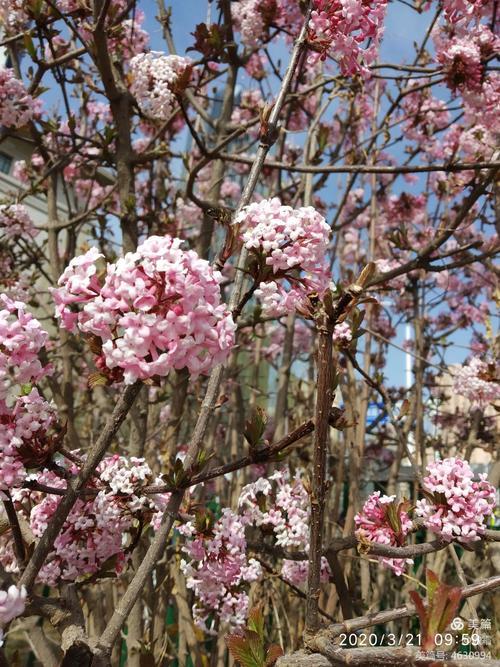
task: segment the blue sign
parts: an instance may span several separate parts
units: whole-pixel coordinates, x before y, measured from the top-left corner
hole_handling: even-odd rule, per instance
[[[366,418],[367,425],[370,426],[376,421],[380,424],[385,424],[388,420],[388,416],[384,409],[384,402],[379,402],[373,401],[368,403]]]

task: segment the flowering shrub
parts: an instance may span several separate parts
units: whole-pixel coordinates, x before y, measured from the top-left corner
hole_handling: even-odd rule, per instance
[[[31,219],[25,206],[21,204],[0,204],[0,234],[4,234],[10,238],[17,236],[25,235],[33,238],[37,236],[39,232],[33,225]]]
[[[409,503],[396,501],[394,496],[381,495],[378,490],[370,495],[364,504],[362,509],[355,517],[356,535],[360,542],[371,542],[391,546],[402,546],[408,533],[412,530],[413,524],[409,517],[408,510]],[[406,559],[378,557],[379,562],[390,569],[398,576],[404,573],[406,566],[413,563],[413,559]]]
[[[168,120],[174,109],[177,95],[183,92],[188,84],[192,70],[192,61],[188,58],[175,55],[163,55],[157,52],[150,52],[137,54],[130,60],[131,91],[137,99],[140,109],[146,116],[158,120]]]
[[[259,286],[255,293],[262,301],[264,314],[277,315],[293,311],[300,307],[308,293],[313,292],[323,293],[330,283],[329,266],[324,260],[329,237],[330,229],[322,216],[313,207],[302,207],[298,209],[282,205],[278,197],[249,205],[237,216],[235,223],[240,224],[242,229],[242,240],[246,248],[254,254],[259,266],[255,269]]]
[[[0,98],[3,102],[0,106],[0,125],[12,128],[18,128],[24,126],[32,119],[35,106],[35,101],[27,92],[23,84],[15,75],[13,69],[0,69]]]
[[[47,366],[43,368],[38,356],[48,339],[48,334],[37,320],[27,311],[25,303],[13,301],[4,295],[0,295],[0,306],[4,306],[0,313],[0,409],[4,409],[13,402],[21,390],[21,385],[32,384],[38,382],[51,369]]]
[[[114,455],[105,458],[99,466],[92,481],[87,487],[87,496],[77,500],[39,575],[39,580],[52,586],[62,581],[76,581],[108,570],[117,573],[121,572],[127,560],[130,548],[141,533],[141,528],[150,521],[154,522],[156,514],[164,509],[169,495],[156,494],[152,496],[142,496],[141,487],[159,482],[144,459]],[[13,495],[13,499],[28,523],[36,539],[42,536],[61,499],[60,495],[35,491],[17,490]],[[64,490],[68,482],[56,472],[46,470],[32,478],[39,483],[52,488]],[[16,572],[17,568],[10,539],[8,535],[1,540],[0,561],[8,571]],[[73,474],[77,473],[78,469],[74,463],[68,470]]]
[[[239,510],[254,526],[272,530],[278,546],[285,548],[295,548],[307,552],[309,548],[309,521],[310,513],[309,496],[298,472],[292,480],[288,469],[279,469],[267,479],[261,478],[243,488],[239,498]],[[302,584],[307,580],[308,572],[308,561],[294,560],[284,558],[282,564],[281,573],[285,579],[296,585]],[[322,581],[328,581],[330,571],[326,559],[322,557],[321,570]]]
[[[494,376],[495,372],[495,363],[491,364],[491,369],[487,362],[483,361],[477,357],[473,357],[468,363],[457,369],[453,376],[453,391],[458,394],[463,396],[470,400],[472,404],[480,407],[484,407],[490,403],[500,399],[500,385],[498,381]]]
[[[198,625],[209,631],[207,624],[210,613],[216,613],[222,622],[231,626],[242,626],[245,622],[248,610],[248,595],[243,586],[254,581],[261,575],[261,566],[255,559],[247,558],[246,552],[245,525],[249,522],[226,508],[219,519],[212,525],[199,530],[195,522],[187,522],[178,531],[187,538],[183,550],[191,561],[182,560],[181,568],[186,578],[188,588],[193,589],[197,599],[193,607],[193,616]]]
[[[383,24],[386,8],[386,1],[376,2],[362,2],[358,0],[349,3],[344,0],[314,0],[312,13],[309,25],[309,38],[315,47],[320,50],[323,60],[328,53],[339,59],[339,65],[343,74],[349,76],[359,73],[368,74],[367,64],[371,64],[376,57],[378,44],[383,33]],[[360,46],[367,40],[371,40],[371,45],[364,49]]]
[[[431,463],[427,466],[428,475],[422,481],[425,498],[417,502],[416,514],[422,517],[427,528],[447,541],[456,540],[463,543],[468,543],[478,540],[486,528],[485,519],[492,514],[496,501],[495,489],[486,479],[486,474],[481,474],[478,481],[473,480],[474,475],[468,463],[460,459],[454,457]]]
[[[234,343],[234,324],[230,314],[221,302],[219,283],[222,277],[193,251],[181,249],[180,239],[153,236],[141,244],[134,253],[128,253],[114,264],[108,265],[106,277],[101,285],[96,275],[95,263],[101,255],[94,248],[72,261],[59,280],[60,287],[53,291],[57,314],[63,327],[73,331],[77,328],[84,333],[94,335],[102,346],[95,363],[111,381],[123,379],[128,384],[156,376],[166,376],[171,369],[187,367],[192,376],[196,376],[209,370],[226,359]]]
[[[392,625],[416,580],[406,575],[412,558],[433,554],[449,543],[490,543],[495,516],[493,486],[470,471],[494,463],[499,391],[494,306],[499,294],[494,265],[498,250],[498,152],[500,89],[496,0],[444,0],[440,3],[375,0],[243,0],[162,6],[146,20],[140,0],[0,0],[3,68],[0,74],[0,563],[17,589],[0,595],[0,628],[16,613],[39,615],[36,633],[18,623],[6,639],[6,661],[45,663],[45,631],[59,663],[109,661],[122,641],[129,663],[202,662],[210,654],[222,662],[273,664],[280,653],[314,637],[325,611],[335,626],[349,618],[355,628],[381,609]],[[457,578],[456,558],[444,559],[424,601],[414,595],[423,642],[431,651],[468,594],[484,594],[481,611],[490,617],[493,586],[489,562],[470,546],[460,558],[473,589],[445,586]],[[418,507],[377,492],[358,505],[359,495],[387,477],[395,494],[413,483]],[[189,595],[177,595],[181,557]],[[384,647],[388,662],[397,661],[398,648]],[[434,450],[441,460],[420,474]],[[448,359],[463,359],[471,355],[455,373]],[[338,662],[349,660],[343,646],[336,646]],[[224,647],[223,634],[233,625],[235,631]],[[100,579],[107,578],[106,595],[99,595]],[[402,442],[419,445],[405,455]],[[31,601],[23,613],[24,585]],[[131,608],[135,617],[121,635]]]

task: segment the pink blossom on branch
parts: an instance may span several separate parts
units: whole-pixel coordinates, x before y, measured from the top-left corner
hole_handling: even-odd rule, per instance
[[[51,453],[54,442],[47,436],[47,432],[55,421],[55,413],[53,407],[39,395],[37,389],[30,387],[51,370],[50,366],[43,367],[38,356],[48,339],[48,334],[42,328],[39,322],[26,311],[25,303],[13,301],[3,294],[0,301],[4,308],[0,313],[0,489],[4,490],[19,486],[26,477],[27,469],[43,462]]]
[[[56,414],[54,406],[43,399],[34,387],[28,395],[18,397],[13,407],[9,408],[0,402],[0,489],[6,490],[20,486],[24,481],[28,473],[28,468],[35,468],[45,464],[51,457],[59,439],[56,433],[50,434],[50,430],[56,425]]]
[[[37,105],[34,99],[27,92],[22,82],[15,75],[13,69],[0,69],[0,125],[12,128],[18,128],[27,124],[32,118]]]
[[[245,526],[249,523],[247,518],[239,516],[226,507],[211,529],[204,532],[197,529],[195,522],[188,522],[179,528],[179,532],[187,538],[183,550],[190,559],[181,561],[181,568],[187,580],[187,587],[194,590],[197,600],[193,608],[193,614],[196,624],[210,633],[207,623],[210,613],[216,613],[222,622],[232,627],[244,625],[248,610],[248,595],[246,591],[246,585],[258,579],[261,574],[261,565],[253,558],[248,559],[246,554],[247,544],[245,536]]]
[[[343,322],[336,325],[333,332],[333,339],[336,344],[341,347],[344,346],[348,346],[352,340],[352,330],[347,322]]]
[[[150,522],[155,523],[158,514],[162,512],[168,500],[168,494],[145,496],[140,492],[142,487],[160,482],[144,459],[114,455],[104,459],[88,487],[96,495],[79,499],[72,509],[39,575],[39,580],[52,586],[62,581],[77,581],[102,571],[120,573],[126,564],[130,548],[142,526]],[[17,489],[12,495],[18,511],[23,514],[35,537],[41,537],[59,504],[62,496]],[[5,534],[0,543],[0,562],[9,571],[17,571],[10,534]],[[66,489],[67,481],[54,472],[46,470],[34,477],[34,481],[59,489]],[[72,465],[68,472],[75,474],[78,466]]]
[[[299,473],[292,478],[287,469],[279,469],[268,478],[260,478],[242,488],[238,503],[240,512],[255,526],[261,527],[267,531],[272,531],[276,539],[276,545],[288,549],[297,549],[306,553],[309,549],[309,534],[310,504],[309,495]],[[295,585],[299,586],[307,581],[308,569],[308,562],[283,559],[281,571],[282,576]],[[327,560],[323,556],[321,564],[321,580],[328,583],[330,572]]]
[[[456,540],[463,543],[469,543],[478,540],[485,530],[485,518],[492,514],[496,500],[495,488],[486,479],[486,474],[481,474],[478,481],[474,481],[474,475],[468,463],[458,458],[453,457],[431,463],[427,467],[428,475],[421,481],[426,498],[417,501],[416,514],[422,518],[426,527],[447,541]]]
[[[150,118],[164,121],[169,119],[176,105],[176,96],[184,91],[190,80],[192,69],[192,62],[190,58],[173,55],[163,55],[159,52],[138,53],[130,62],[131,91],[136,98],[142,112]]]
[[[328,245],[330,229],[323,217],[312,206],[295,209],[282,205],[278,197],[250,204],[240,212],[235,221],[241,227],[243,244],[256,258],[259,265],[256,271],[260,283],[255,295],[261,298],[264,312],[269,315],[279,315],[297,310],[310,292],[324,293],[330,283],[330,271],[326,256]]]
[[[19,395],[21,385],[35,383],[41,379],[51,368],[43,367],[38,356],[48,339],[48,334],[37,320],[27,311],[25,303],[13,301],[4,295],[0,295],[0,304],[3,308],[0,312],[0,404],[11,403]]]
[[[134,253],[128,253],[114,264],[108,264],[106,276],[101,286],[95,279],[95,262],[99,255],[96,251],[90,251],[80,258],[74,259],[59,280],[60,287],[53,291],[57,317],[61,318],[62,326],[71,330],[76,326],[81,332],[95,336],[100,342],[101,350],[97,358],[98,368],[113,380],[123,380],[128,384],[156,376],[164,377],[173,369],[187,368],[193,377],[207,372],[227,358],[234,344],[235,325],[230,314],[221,300],[220,286],[222,276],[193,251],[181,249],[182,241],[168,237],[152,236],[142,243]]]
[[[463,89],[476,90],[480,89],[483,70],[482,53],[485,49],[491,50],[490,43],[494,37],[491,32],[486,29],[483,33],[475,39],[471,34],[446,40],[442,37],[438,41],[439,49],[437,53],[437,60],[443,66],[449,87],[454,91]]]
[[[21,204],[0,204],[0,236],[5,234],[9,238],[13,238],[17,236],[28,236],[33,238],[37,236],[39,232],[33,225],[33,223],[25,206]]]
[[[319,49],[322,59],[329,55],[338,60],[342,74],[349,76],[357,74],[369,75],[369,71],[366,67],[375,60],[378,49],[378,45],[383,33],[383,24],[387,4],[387,0],[314,0],[312,13],[309,25],[309,38],[313,46]],[[370,40],[370,46],[363,48],[363,44]]]
[[[496,363],[489,364],[474,356],[468,363],[457,369],[453,376],[453,392],[469,399],[472,405],[484,407],[493,402],[500,399],[500,384],[497,377],[495,377]]]
[[[361,543],[370,542],[390,546],[403,546],[405,538],[412,528],[413,524],[408,515],[408,503],[404,501],[397,502],[394,496],[386,496],[377,491],[370,495],[364,504],[362,509],[354,518],[356,529],[355,534]],[[381,564],[393,570],[395,574],[399,576],[405,571],[406,565],[414,563],[411,559],[406,559],[379,557],[378,559]]]

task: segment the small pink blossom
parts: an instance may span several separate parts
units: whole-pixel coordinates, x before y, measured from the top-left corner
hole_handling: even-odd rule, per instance
[[[345,75],[350,76],[360,73],[364,75],[370,74],[366,66],[373,62],[376,57],[378,44],[383,34],[383,24],[387,4],[386,0],[378,2],[371,0],[363,2],[359,0],[314,0],[313,9],[308,27],[310,40],[319,50],[323,59],[329,54],[338,59],[341,71]],[[361,46],[366,40],[371,40],[371,44],[367,49]]]
[[[183,550],[190,560],[181,562],[181,568],[186,578],[188,588],[193,589],[196,597],[193,613],[196,623],[210,633],[207,623],[209,614],[216,613],[222,622],[232,627],[243,626],[248,610],[248,595],[246,591],[246,585],[258,579],[261,574],[261,566],[256,560],[247,558],[246,551],[245,525],[248,523],[246,519],[235,514],[227,507],[208,533],[199,533],[193,523],[189,522],[178,530],[187,538]]]

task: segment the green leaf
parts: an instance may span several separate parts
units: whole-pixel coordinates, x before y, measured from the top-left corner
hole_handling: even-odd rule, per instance
[[[250,418],[245,425],[244,436],[251,447],[255,447],[260,444],[268,421],[267,415],[263,409],[258,406],[253,412]]]
[[[264,635],[264,618],[262,610],[262,607],[259,605],[252,608],[249,612],[248,623],[247,625],[248,629],[256,633],[259,637],[263,639]]]
[[[33,41],[30,34],[26,31],[23,38],[24,46],[29,55],[34,59],[36,56],[36,49]]]
[[[429,603],[432,603],[434,594],[440,585],[440,581],[437,575],[432,570],[428,569],[426,571],[426,580],[427,592],[426,596]]]

